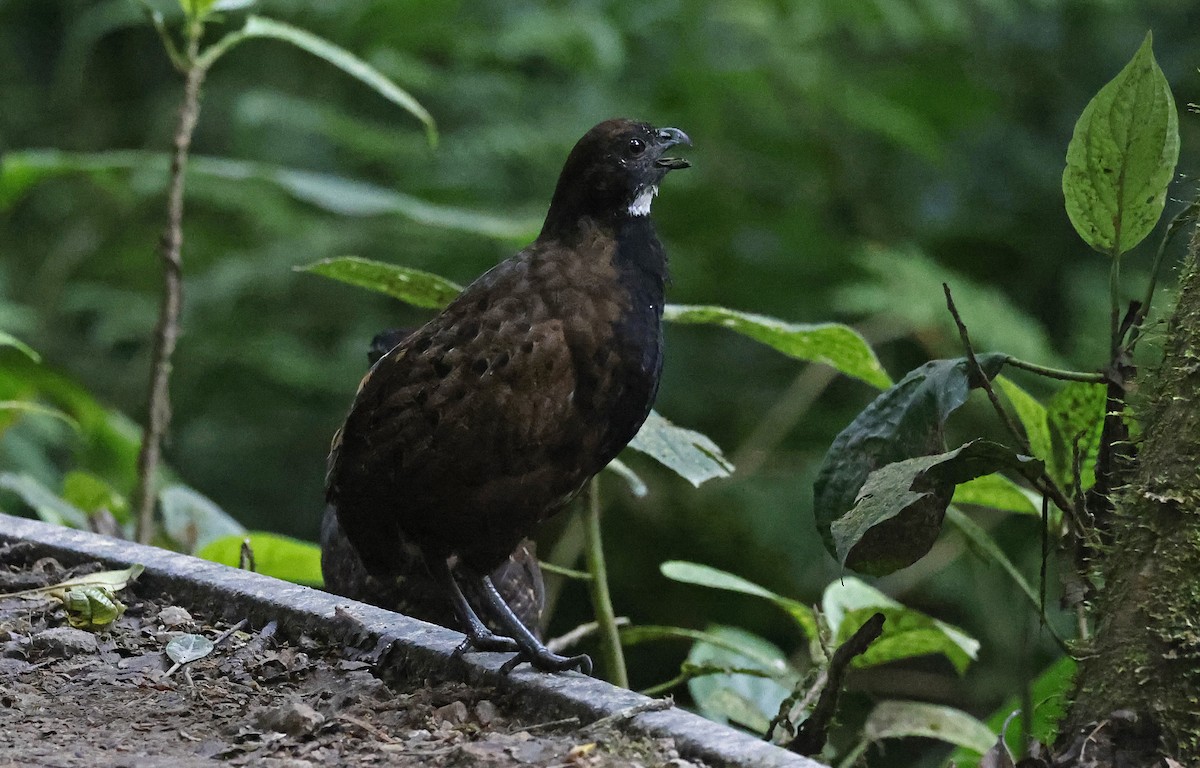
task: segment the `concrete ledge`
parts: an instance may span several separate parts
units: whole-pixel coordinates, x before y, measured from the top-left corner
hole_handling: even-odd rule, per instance
[[[451,654],[463,635],[385,610],[279,580],[155,548],[0,514],[0,541],[22,540],[34,544],[38,551],[68,564],[84,560],[99,560],[120,568],[139,562],[147,568],[139,582],[170,595],[176,600],[233,622],[247,617],[255,628],[275,619],[288,638],[305,634],[367,652],[390,647],[378,670],[383,675],[418,680],[427,678],[489,684],[513,696],[523,714],[553,719],[576,716],[585,724],[650,701],[647,697],[574,672],[550,674],[536,672],[525,666],[504,677],[498,671],[509,654],[473,653],[454,658]],[[622,727],[633,734],[674,738],[681,756],[717,766],[767,768],[827,768],[823,765],[685,711],[677,708],[638,714]]]

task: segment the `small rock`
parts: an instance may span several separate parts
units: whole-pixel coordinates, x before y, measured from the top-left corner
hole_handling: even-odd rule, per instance
[[[47,655],[69,657],[83,653],[95,653],[98,649],[97,639],[94,635],[86,631],[69,627],[55,627],[38,632],[32,636],[32,644],[35,649]]]
[[[697,768],[695,763],[678,757],[676,757],[667,761],[664,768]]]
[[[158,620],[164,627],[173,628],[193,622],[193,618],[189,612],[182,607],[171,605],[163,608],[158,615]]]
[[[466,705],[461,701],[455,701],[434,710],[434,717],[451,724],[460,724],[466,721],[468,717],[468,711]]]
[[[265,768],[312,768],[314,764],[311,761],[299,758],[286,757],[282,758],[274,757],[263,758],[260,764]]]
[[[325,722],[324,716],[310,706],[300,701],[290,701],[276,707],[261,709],[256,714],[254,720],[257,727],[298,737],[311,733]]]
[[[426,741],[432,739],[433,737],[432,733],[427,729],[417,729],[409,732],[407,739],[410,741]]]
[[[475,718],[482,726],[487,726],[498,718],[498,708],[490,701],[485,699],[477,702],[474,707],[474,712]]]

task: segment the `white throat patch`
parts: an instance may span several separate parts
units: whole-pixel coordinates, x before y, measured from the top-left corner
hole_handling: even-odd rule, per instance
[[[651,208],[652,199],[658,194],[658,185],[651,185],[644,188],[637,196],[629,206],[628,213],[632,216],[638,217],[649,215]]]

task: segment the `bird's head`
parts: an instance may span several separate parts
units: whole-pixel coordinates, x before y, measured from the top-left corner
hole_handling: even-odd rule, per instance
[[[668,150],[680,144],[691,145],[691,139],[677,128],[656,128],[646,123],[627,119],[612,119],[596,125],[576,143],[561,172],[543,231],[543,236],[575,227],[585,217],[601,223],[614,223],[626,217],[646,216],[663,177],[671,170],[689,167],[688,160],[667,155]]]

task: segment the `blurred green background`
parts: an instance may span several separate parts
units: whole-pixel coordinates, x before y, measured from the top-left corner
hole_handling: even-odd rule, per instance
[[[327,445],[365,368],[367,342],[380,329],[420,322],[428,313],[291,268],[349,254],[432,270],[464,284],[535,235],[562,162],[575,140],[596,121],[621,114],[681,128],[693,137],[692,170],[670,177],[654,213],[671,258],[674,303],[717,303],[799,322],[836,320],[857,325],[895,377],[928,358],[960,353],[939,286],[948,279],[979,347],[1084,370],[1101,365],[1106,348],[1108,263],[1077,239],[1063,211],[1060,178],[1071,127],[1090,97],[1126,63],[1148,30],[1181,110],[1200,87],[1194,43],[1200,8],[1190,1],[947,0],[621,0],[599,3],[261,0],[251,9],[320,34],[359,55],[413,93],[439,122],[440,145],[433,151],[415,120],[344,74],[284,43],[250,40],[222,59],[208,77],[193,151],[364,182],[499,218],[513,237],[446,228],[367,210],[331,186],[306,202],[267,182],[190,176],[185,227],[185,314],[173,378],[174,424],[165,455],[177,474],[247,526],[316,539]],[[635,501],[618,482],[606,481],[606,540],[617,611],[637,622],[703,627],[709,620],[748,627],[791,649],[802,642],[786,619],[764,603],[665,581],[657,564],[673,557],[712,564],[810,603],[839,571],[812,531],[811,483],[826,446],[874,393],[712,327],[667,327],[667,366],[657,409],[676,423],[710,434],[740,468],[734,477],[695,489],[635,455],[628,462],[652,481],[649,497]],[[155,246],[166,216],[162,167],[57,176],[25,188],[0,190],[0,328],[18,336],[103,402],[141,421],[161,273]],[[8,0],[0,3],[0,150],[168,150],[182,88],[154,32],[132,1]],[[893,695],[951,703],[983,716],[1053,658],[1054,650],[999,569],[949,544],[921,563],[877,584],[900,600],[961,626],[984,641],[980,661],[961,679],[943,662],[910,665],[854,682],[858,697]],[[31,473],[55,489],[65,469],[87,463],[62,426],[27,417],[3,433],[0,468]],[[1036,521],[983,516],[1014,559],[1036,576]],[[687,648],[663,644],[630,651],[635,687],[666,679]],[[570,586],[560,603],[553,629],[567,629],[589,615],[585,591]],[[1127,283],[1140,291],[1156,235],[1131,255]],[[1182,119],[1183,172],[1196,168],[1197,120]],[[964,433],[995,429],[980,405],[955,418]],[[1184,181],[1173,196],[1194,194]]]

